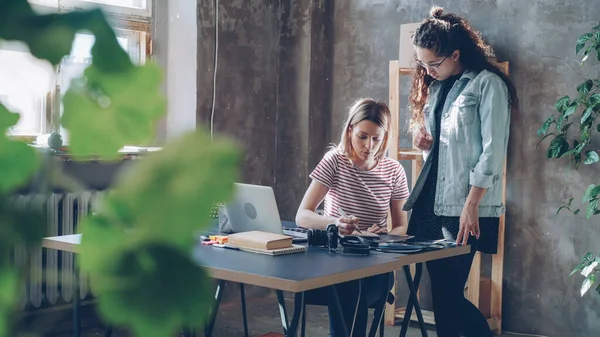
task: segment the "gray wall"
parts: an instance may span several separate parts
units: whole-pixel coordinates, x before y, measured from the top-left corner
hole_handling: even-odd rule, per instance
[[[360,95],[388,100],[388,61],[398,57],[399,24],[418,21],[427,14],[432,1],[368,0],[321,1],[299,0],[221,0],[220,14],[219,66],[215,129],[239,139],[246,149],[244,181],[274,186],[283,218],[291,219],[308,183],[307,175],[321,156],[327,144],[337,140],[345,107]],[[577,196],[588,184],[598,181],[599,171],[587,168],[576,171],[566,168],[566,162],[545,161],[544,148],[537,148],[535,132],[560,95],[572,94],[580,78],[572,68],[555,58],[561,59],[577,67],[574,51],[576,38],[600,20],[600,6],[596,0],[575,1],[517,0],[443,1],[436,1],[448,10],[466,16],[495,48],[499,59],[509,61],[511,75],[517,87],[521,102],[521,112],[512,119],[508,164],[506,249],[505,263],[503,328],[508,331],[559,336],[596,336],[600,330],[600,298],[594,294],[581,298],[578,294],[581,279],[566,277],[583,253],[599,249],[593,240],[600,235],[599,218],[587,223],[582,217],[562,213],[557,216],[555,210],[566,197]],[[214,30],[212,1],[199,0],[198,25],[198,122],[205,125],[210,119]],[[585,74],[598,73],[597,67],[583,70]]]

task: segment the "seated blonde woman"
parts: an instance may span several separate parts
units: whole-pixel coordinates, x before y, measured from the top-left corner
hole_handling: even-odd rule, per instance
[[[310,175],[312,181],[305,194],[297,212],[296,219],[297,225],[304,228],[323,229],[330,224],[336,224],[341,234],[350,234],[357,230],[375,233],[387,233],[387,225],[388,211],[391,215],[391,234],[404,235],[407,227],[407,214],[402,209],[409,194],[405,172],[399,162],[385,156],[390,133],[391,115],[386,103],[364,98],[356,101],[349,109],[339,144],[326,153],[320,162]],[[364,336],[366,332],[368,306],[381,300],[382,287],[392,288],[392,273],[360,280],[361,289],[359,292],[359,281],[348,282],[336,286],[341,300],[347,331],[352,332],[352,336]],[[329,305],[331,337],[342,335],[343,327],[331,305]],[[323,288],[312,292],[314,296],[321,296],[331,288]],[[324,215],[316,214],[316,208],[324,201]],[[309,292],[307,299],[312,296]]]

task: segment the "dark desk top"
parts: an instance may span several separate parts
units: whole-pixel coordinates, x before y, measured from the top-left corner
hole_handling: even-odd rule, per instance
[[[308,247],[306,252],[274,256],[202,245],[198,245],[193,252],[193,256],[201,265],[206,267],[214,278],[286,291],[299,292],[394,271],[400,269],[405,265],[469,253],[469,246],[451,248],[408,255],[402,254],[373,252],[367,256],[345,255],[314,247]]]
[[[463,246],[439,250],[406,255],[402,254],[373,252],[368,256],[358,256],[344,255],[317,248],[309,247],[306,252],[274,256],[201,245],[199,242],[192,253],[198,264],[207,268],[213,278],[255,285],[280,290],[294,292],[300,292],[398,270],[406,265],[465,254],[470,251],[470,246]],[[76,252],[81,240],[81,234],[43,238],[42,247],[71,252]]]

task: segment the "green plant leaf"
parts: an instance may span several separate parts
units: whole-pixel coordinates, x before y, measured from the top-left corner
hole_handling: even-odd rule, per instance
[[[588,101],[588,106],[591,107],[595,107],[600,104],[600,94],[598,93],[594,93],[596,94],[591,95]]]
[[[590,164],[597,163],[600,159],[598,153],[590,150],[585,153],[586,157],[585,161],[584,159],[584,164],[588,165]]]
[[[583,112],[581,120],[581,124],[585,124],[591,116],[593,112],[593,108],[591,107],[589,107]]]
[[[547,158],[560,158],[563,154],[569,150],[569,145],[563,135],[558,135],[557,137],[552,140],[547,151]]]
[[[565,121],[565,117],[566,116],[562,115],[557,119],[556,126],[557,130],[562,130],[563,126],[563,122]]]
[[[581,124],[580,139],[584,145],[589,143],[590,133],[590,126],[586,124]]]
[[[541,136],[546,134],[551,124],[555,123],[554,116],[549,116],[545,121],[537,132],[538,136]]]
[[[558,112],[562,114],[566,110],[570,103],[570,97],[568,96],[563,96],[556,102],[555,107]]]
[[[579,53],[581,50],[582,49],[585,47],[585,43],[578,43],[576,46],[576,54],[580,54]]]
[[[570,277],[578,273],[586,267],[589,263],[584,261],[583,262],[583,257],[581,262],[573,269],[569,275],[569,277]]]
[[[564,112],[562,116],[562,117],[567,118],[574,113],[577,109],[579,105],[577,103],[573,102],[573,103],[569,105],[569,106]]]
[[[594,199],[590,201],[588,206],[586,210],[586,219],[589,220],[595,213],[598,209],[598,199]]]
[[[598,124],[597,127],[597,131],[600,132],[600,124]]]
[[[582,198],[582,203],[585,203],[590,201],[595,198],[599,193],[600,195],[600,185],[590,184],[586,189]]]
[[[593,86],[593,81],[589,79],[577,86],[577,91],[581,94],[587,95],[592,88]]]
[[[577,44],[586,43],[589,39],[593,37],[593,34],[591,33],[586,33],[582,35],[577,39]]]
[[[595,283],[596,279],[596,275],[595,274],[591,274],[586,278],[585,279],[580,290],[581,296],[584,296],[591,287]]]
[[[129,328],[139,336],[173,336],[182,326],[201,327],[214,301],[214,290],[213,283],[204,269],[199,265],[200,261],[191,260],[189,254],[165,245],[147,245],[128,251],[115,263],[114,268],[92,278],[91,288],[99,295],[99,307],[101,315],[114,324]]]
[[[156,121],[166,113],[166,102],[160,90],[161,82],[161,70],[151,62],[144,66],[131,68],[127,71],[119,73],[105,73],[92,65],[85,70],[85,77],[89,81],[87,85],[82,82],[73,82],[69,90],[64,96],[64,111],[62,119],[63,126],[69,130],[71,141],[69,149],[76,157],[96,155],[109,159],[117,156],[117,152],[125,145],[144,145],[151,141]]]

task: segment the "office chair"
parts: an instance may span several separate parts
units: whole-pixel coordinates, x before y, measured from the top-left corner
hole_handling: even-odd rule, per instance
[[[379,337],[384,337],[384,329],[385,323],[383,318],[385,313],[385,304],[382,305],[381,300],[368,306],[369,309],[374,309],[373,319],[369,329],[368,337],[374,337],[379,327]],[[332,300],[327,296],[305,296],[305,299],[302,310],[301,335],[303,337],[305,336],[306,326],[306,305],[323,306],[327,306],[329,301]],[[395,297],[391,292],[389,292],[385,301],[390,304],[393,304]],[[337,293],[336,291],[333,300],[336,300]]]

